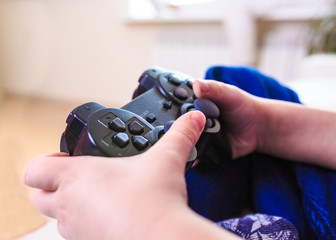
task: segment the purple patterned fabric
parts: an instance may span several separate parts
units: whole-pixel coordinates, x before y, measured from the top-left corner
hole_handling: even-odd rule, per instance
[[[243,218],[237,218],[229,219],[216,224],[236,234],[245,239],[252,240],[299,240],[298,234],[293,224],[283,218],[275,216],[271,216],[263,214],[255,214],[251,215],[248,215]]]

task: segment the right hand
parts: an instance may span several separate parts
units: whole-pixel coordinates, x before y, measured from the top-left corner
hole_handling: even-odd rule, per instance
[[[258,137],[260,129],[258,127],[261,121],[259,105],[261,101],[260,99],[234,86],[211,80],[196,80],[193,84],[194,91],[197,97],[209,99],[219,107],[221,114],[220,119],[222,127],[227,134],[227,137],[231,146],[232,154],[232,158],[237,158],[250,153],[256,150],[258,145]]]

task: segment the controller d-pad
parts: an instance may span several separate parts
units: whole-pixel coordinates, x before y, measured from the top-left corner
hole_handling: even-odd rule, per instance
[[[122,148],[126,147],[129,143],[129,138],[127,134],[125,133],[118,133],[112,137],[113,142],[118,146],[121,148]]]
[[[144,131],[144,126],[142,125],[137,121],[134,121],[130,124],[129,124],[128,128],[130,133],[134,135],[139,135],[143,133]]]
[[[116,118],[108,124],[111,129],[117,132],[122,132],[126,131],[126,127],[124,122],[119,118],[118,117]]]
[[[144,150],[149,144],[149,141],[145,138],[142,136],[133,136],[132,138],[132,142],[135,147],[140,151]]]
[[[187,91],[188,90],[183,89],[185,88],[179,87],[175,89],[174,92],[174,96],[178,98],[180,100],[185,100],[187,99],[189,95]]]
[[[103,116],[99,118],[99,122],[105,126],[108,127],[110,122],[114,119],[118,117],[116,116],[110,112],[109,112]]]

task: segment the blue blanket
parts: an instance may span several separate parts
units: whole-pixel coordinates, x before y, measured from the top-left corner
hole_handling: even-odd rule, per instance
[[[253,153],[240,159],[226,162],[219,168],[213,168],[202,165],[191,170],[187,176],[187,183],[189,202],[190,207],[200,214],[216,222],[231,218],[236,218],[247,212],[253,212],[282,217],[293,223],[297,229],[301,239],[320,239],[327,240],[336,239],[336,172],[330,170],[305,164],[297,163],[259,153]],[[300,103],[299,99],[296,93],[273,79],[260,73],[254,69],[245,67],[232,67],[214,66],[207,70],[205,78],[215,80],[234,85],[256,96],[293,102]]]

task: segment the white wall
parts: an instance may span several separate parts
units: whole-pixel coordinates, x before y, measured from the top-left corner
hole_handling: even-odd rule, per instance
[[[127,0],[121,0],[24,0],[0,0],[0,81],[7,92],[74,101],[97,101],[112,106],[120,106],[130,101],[133,91],[137,86],[139,76],[144,70],[153,65],[158,65],[175,70],[179,70],[196,77],[203,77],[205,70],[209,65],[228,63],[223,26],[220,21],[200,24],[196,24],[192,22],[162,23],[151,22],[147,23],[127,23]]]
[[[277,22],[271,23],[274,37],[270,40],[264,39],[261,53],[256,53],[255,18],[262,16],[262,9],[253,8],[247,9],[240,6],[238,2],[247,3],[247,0],[240,0],[229,8],[233,14],[224,14],[228,9],[223,9],[223,19],[207,23],[171,22],[127,23],[127,0],[0,0],[0,84],[9,92],[26,95],[82,102],[95,101],[111,106],[120,106],[129,102],[133,91],[137,86],[138,77],[145,69],[153,65],[157,65],[182,71],[196,77],[202,77],[206,68],[210,65],[219,64],[254,64],[259,59],[259,68],[281,80],[291,79],[293,69],[284,70],[283,66],[292,65],[293,61],[298,62],[304,53],[304,49],[299,51],[296,58],[292,58],[293,48],[298,49],[297,45],[302,47],[302,43],[295,38],[295,44],[288,44],[287,34],[288,26],[279,31]],[[282,39],[277,38],[279,32],[284,33]],[[289,28],[296,31],[296,25]],[[246,11],[250,14],[247,19]],[[263,5],[268,12],[267,5]],[[289,70],[289,75],[284,73]]]
[[[137,85],[137,80],[142,71],[150,65],[150,48],[153,43],[156,27],[141,27],[129,26],[123,22],[126,5],[126,0],[102,0],[98,2],[91,0],[82,1],[78,0],[27,0],[23,1],[12,0],[10,1],[0,1],[0,78],[3,86],[7,91],[22,94],[68,100],[91,101],[89,100],[110,102],[114,105],[122,105],[129,101],[133,90]]]

